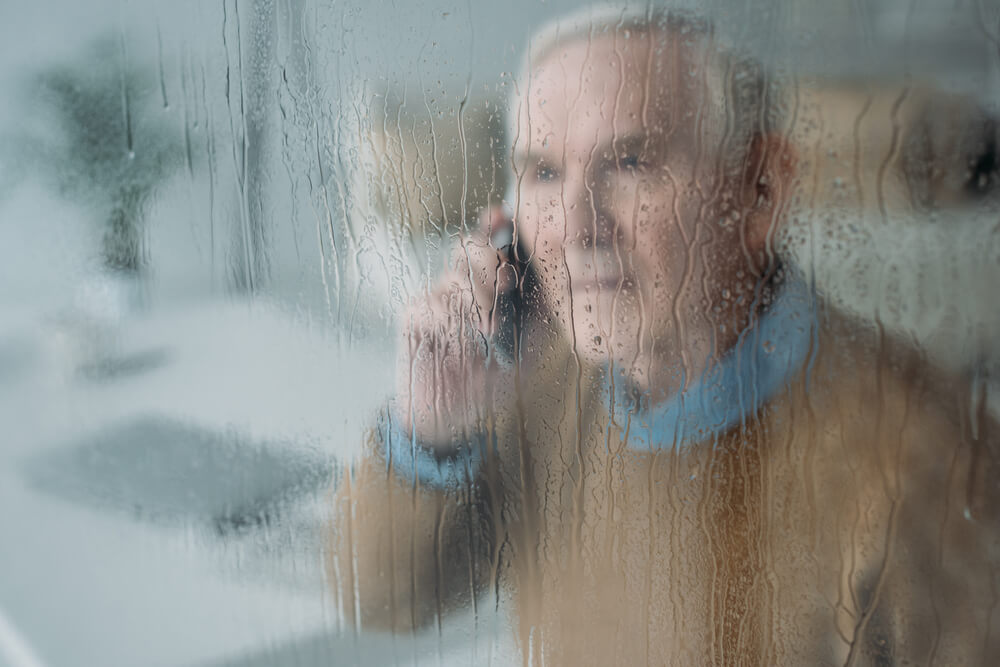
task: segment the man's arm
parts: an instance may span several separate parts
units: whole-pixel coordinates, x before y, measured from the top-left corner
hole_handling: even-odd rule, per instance
[[[356,628],[405,632],[432,624],[448,611],[470,602],[492,571],[493,550],[489,539],[492,532],[479,501],[478,485],[472,482],[444,487],[427,486],[389,467],[381,453],[366,457],[354,470],[344,470],[334,501],[334,515],[327,559],[329,581],[344,617]]]
[[[480,229],[464,239],[451,269],[440,278],[434,290],[412,304],[403,319],[398,353],[396,395],[383,423],[374,431],[369,454],[356,469],[345,471],[335,498],[335,515],[328,561],[330,581],[345,616],[358,627],[406,631],[426,625],[457,605],[470,601],[493,568],[492,531],[488,517],[497,516],[479,501],[493,436],[484,423],[509,397],[509,370],[502,367],[487,342],[493,340],[499,325],[500,304],[513,286],[512,270],[503,253],[491,245],[490,230],[508,223],[499,210],[484,212]]]

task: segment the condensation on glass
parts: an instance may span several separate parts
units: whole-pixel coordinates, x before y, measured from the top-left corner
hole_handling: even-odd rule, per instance
[[[163,3],[54,1],[8,10],[0,28],[0,246],[0,478],[0,663],[16,665],[509,665],[798,665],[995,664],[1000,660],[997,363],[1000,205],[1000,6],[995,3],[652,2],[374,3],[267,0]]]

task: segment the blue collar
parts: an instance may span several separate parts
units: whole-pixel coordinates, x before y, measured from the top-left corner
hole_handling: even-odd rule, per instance
[[[613,421],[626,428],[629,449],[640,451],[652,451],[674,447],[678,448],[712,440],[736,426],[745,424],[801,371],[808,358],[807,375],[812,366],[818,332],[816,303],[812,291],[801,279],[790,275],[773,302],[739,337],[736,345],[718,359],[709,359],[706,369],[687,389],[652,405],[648,395],[637,395],[620,372],[615,372],[605,392],[605,404],[611,406]]]
[[[605,393],[605,402],[612,407],[612,419],[621,426],[627,425],[628,446],[635,451],[654,451],[672,447],[681,448],[701,442],[709,442],[739,424],[745,424],[806,366],[807,378],[817,346],[817,310],[813,294],[802,281],[790,277],[774,301],[752,326],[743,332],[733,348],[717,360],[711,360],[702,376],[684,391],[652,405],[648,395],[636,396],[618,372],[607,390],[613,390],[614,401]],[[497,451],[496,432],[480,431],[470,433],[468,442],[458,447],[444,449],[427,445],[403,431],[391,407],[379,421],[380,441],[387,464],[408,481],[443,489],[475,479],[487,451]]]

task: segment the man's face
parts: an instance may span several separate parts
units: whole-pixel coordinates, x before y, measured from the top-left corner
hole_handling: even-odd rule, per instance
[[[522,93],[514,146],[517,193],[515,217],[519,241],[530,257],[547,304],[579,353],[592,362],[609,361],[640,369],[650,362],[650,349],[691,355],[695,364],[712,350],[720,325],[735,302],[747,297],[754,283],[736,215],[723,213],[738,197],[726,183],[720,183],[717,157],[720,145],[709,138],[704,80],[688,49],[658,34],[622,31],[590,40],[582,39],[556,48],[534,67]]]

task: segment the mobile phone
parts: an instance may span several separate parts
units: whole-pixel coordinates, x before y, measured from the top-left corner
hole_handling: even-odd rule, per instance
[[[497,320],[498,324],[492,342],[495,357],[502,363],[514,364],[519,358],[521,335],[533,315],[532,305],[539,298],[534,270],[520,241],[513,241],[513,223],[506,229],[497,230],[491,237],[491,241],[496,248],[505,254],[507,260],[514,268],[517,279],[516,287],[498,302]]]

